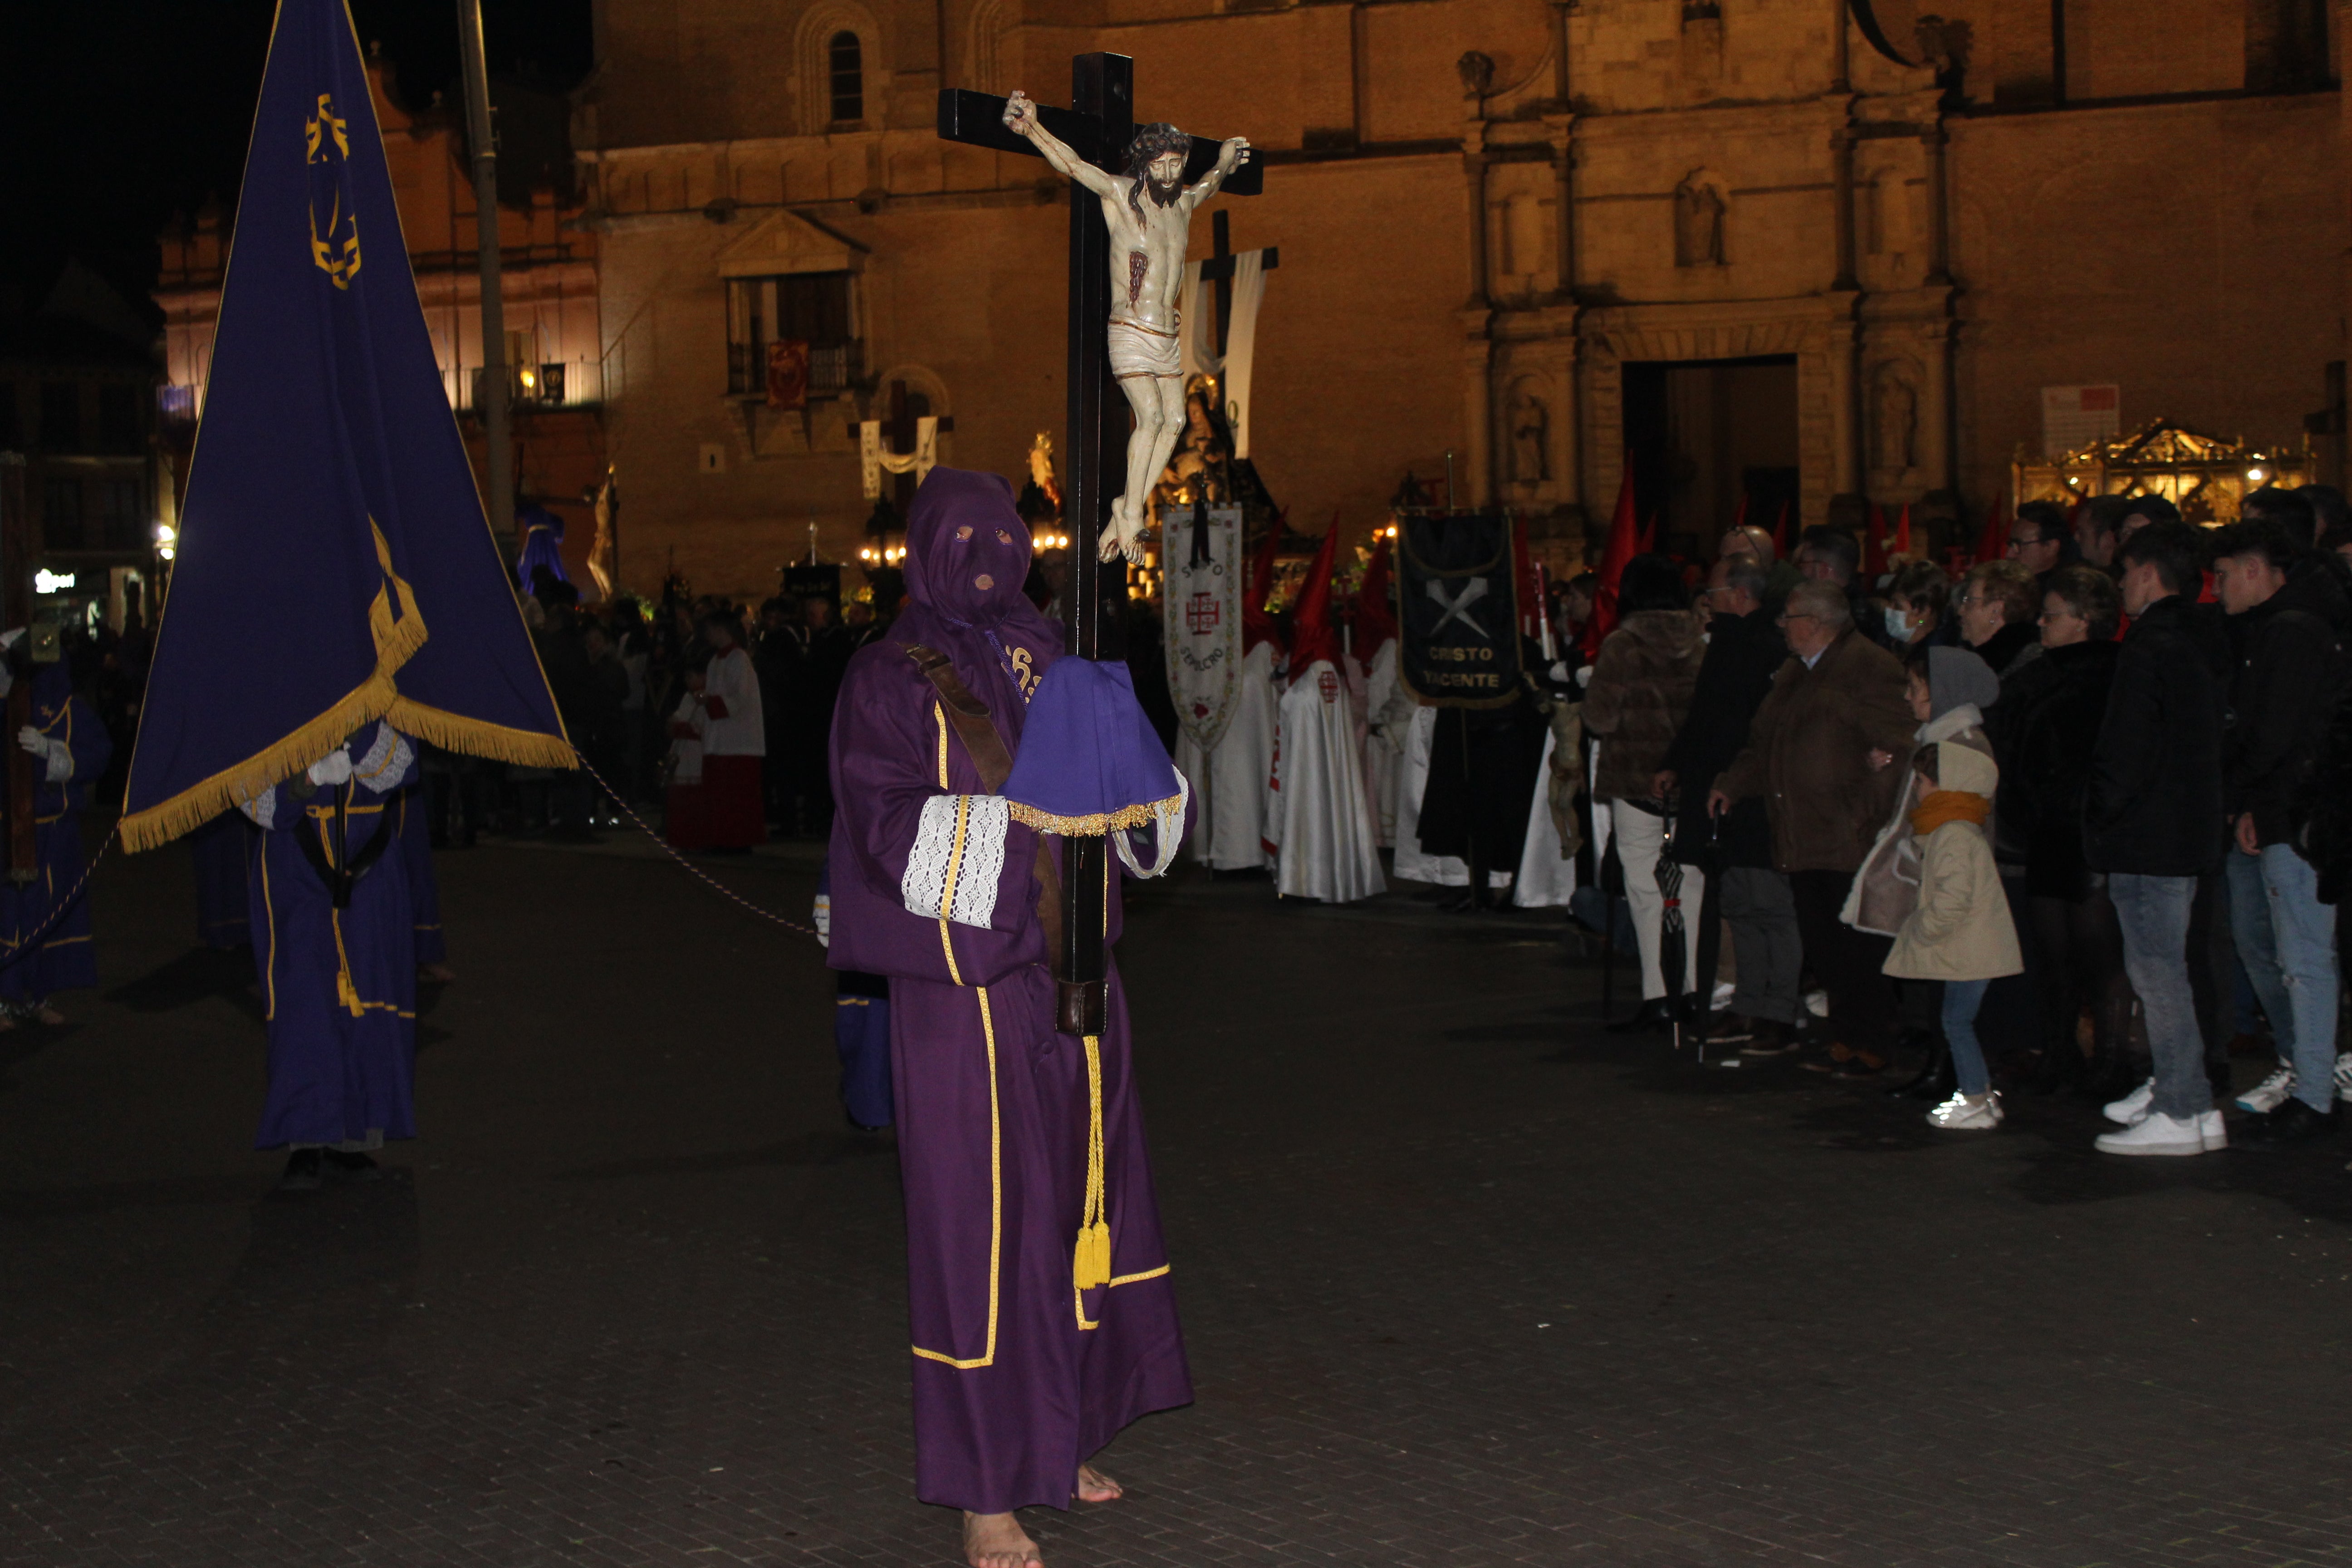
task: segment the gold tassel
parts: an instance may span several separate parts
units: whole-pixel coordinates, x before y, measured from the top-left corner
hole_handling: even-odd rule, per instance
[[[1111,1279],[1111,1238],[1106,1213],[1105,1168],[1101,1074],[1098,1036],[1084,1036],[1088,1079],[1090,1124],[1087,1184],[1081,1224],[1074,1247],[1074,1282],[1080,1292],[1107,1286]]]

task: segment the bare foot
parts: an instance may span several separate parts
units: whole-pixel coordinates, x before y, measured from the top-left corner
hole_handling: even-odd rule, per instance
[[[963,1512],[963,1545],[970,1568],[1043,1568],[1042,1559],[1034,1543],[1019,1526],[1015,1515],[1010,1512],[985,1515]]]
[[[38,1008],[37,1016],[39,1022],[48,1026],[57,1026],[64,1024],[67,1020],[64,1015],[54,1008],[44,1005]]]
[[[420,964],[418,972],[419,978],[440,983],[453,982],[457,977],[456,971],[445,963]]]
[[[1117,1482],[1090,1465],[1082,1465],[1078,1468],[1076,1497],[1079,1500],[1091,1503],[1118,1500],[1123,1495],[1123,1489]]]

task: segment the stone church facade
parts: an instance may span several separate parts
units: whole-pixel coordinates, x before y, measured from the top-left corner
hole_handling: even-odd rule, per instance
[[[941,417],[940,460],[1018,476],[1033,437],[1062,423],[1066,199],[1037,160],[940,142],[933,125],[941,84],[1066,100],[1070,56],[1102,49],[1134,57],[1138,113],[1210,137],[1247,134],[1267,164],[1264,195],[1226,198],[1234,247],[1281,247],[1258,328],[1253,438],[1258,468],[1300,528],[1373,526],[1403,474],[1453,479],[1456,499],[1522,509],[1562,559],[1612,508],[1631,454],[1640,508],[1701,539],[1748,501],[1816,522],[1875,501],[1972,531],[2018,457],[2041,454],[2042,387],[2114,384],[2123,428],[2158,416],[2268,444],[2315,440],[2321,475],[2341,477],[2347,141],[2335,57],[2352,4],[2271,0],[1952,0],[1936,16],[1906,0],[598,0],[598,70],[580,94],[573,130],[598,255],[605,442],[622,485],[624,580],[647,590],[673,565],[705,591],[764,594],[789,558],[855,560],[866,515],[855,424],[909,407]],[[768,407],[754,363],[764,337],[803,336],[814,347],[808,408]]]

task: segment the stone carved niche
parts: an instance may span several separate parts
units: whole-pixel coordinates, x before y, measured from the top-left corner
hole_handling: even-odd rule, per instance
[[[1906,361],[1889,361],[1880,365],[1873,379],[1871,414],[1872,466],[1874,471],[1889,476],[1900,475],[1917,466],[1918,400],[1916,372]]]
[[[1506,406],[1509,481],[1517,486],[1533,487],[1549,481],[1550,431],[1549,408],[1533,380],[1524,378],[1513,384]]]
[[[1673,197],[1675,265],[1684,268],[1724,266],[1727,260],[1725,232],[1727,205],[1721,182],[1705,169],[1693,170],[1677,186]]]

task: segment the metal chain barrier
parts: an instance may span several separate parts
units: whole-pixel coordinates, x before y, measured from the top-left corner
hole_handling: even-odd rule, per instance
[[[748,900],[720,883],[686,858],[674,846],[645,822],[575,748],[580,766],[602,788],[613,805],[680,867],[723,897],[761,918],[815,940],[823,941],[813,928],[784,918]]]
[[[15,952],[0,961],[0,971],[4,971],[29,958],[42,949],[48,934],[58,927],[75,906],[89,879],[119,837],[119,820],[77,879],[32,936],[19,940]]]

